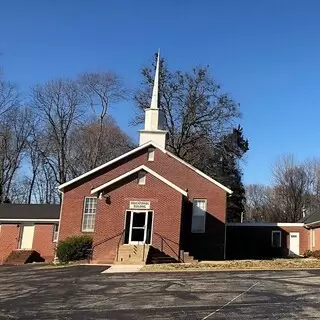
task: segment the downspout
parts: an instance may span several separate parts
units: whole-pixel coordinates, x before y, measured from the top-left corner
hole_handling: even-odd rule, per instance
[[[188,193],[187,196],[182,196],[181,205],[180,225],[180,236],[178,256],[179,262],[184,262],[184,254],[183,254],[185,247],[185,233],[184,226],[185,214],[186,214],[185,210],[186,206],[186,202],[188,199]],[[186,190],[187,193],[188,191],[188,189],[184,189]],[[181,248],[183,247],[184,249]],[[183,249],[183,253],[182,251]]]
[[[58,230],[58,234],[57,239],[55,243],[54,257],[53,264],[58,263],[58,258],[56,254],[56,252],[57,246],[59,242],[60,232],[61,222],[61,218],[63,203],[64,196],[64,192],[59,189],[58,190],[60,194],[61,192],[61,197],[60,212],[59,219]]]
[[[228,202],[228,198],[232,196],[232,194],[230,194],[226,196],[226,202],[225,219],[225,226],[224,243],[224,250],[223,257],[224,255],[224,260],[226,260],[227,240],[227,210]]]

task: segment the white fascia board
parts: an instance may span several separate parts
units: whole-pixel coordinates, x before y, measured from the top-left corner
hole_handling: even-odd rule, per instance
[[[191,169],[204,178],[213,183],[228,193],[232,195],[233,191],[207,175],[193,166],[183,160],[165,149],[150,141],[150,144],[162,151],[163,153],[167,154],[184,165]]]
[[[187,196],[187,192],[174,184],[154,171],[144,165],[142,165],[138,167],[125,173],[110,181],[92,190],[91,189],[91,194],[95,194],[101,191],[107,187],[129,176],[142,170],[143,170],[149,173],[163,182],[171,187],[185,196]]]
[[[60,185],[58,188],[60,190],[64,189],[65,187],[70,185],[94,173],[102,169],[107,167],[116,162],[122,159],[139,151],[143,149],[151,144],[151,142],[148,142],[144,144],[120,156],[111,160],[110,161],[99,166],[75,178],[71,180]]]
[[[10,219],[0,218],[0,222],[37,222],[35,223],[40,222],[56,223],[60,221],[60,219]]]
[[[308,228],[309,227],[311,226],[312,228],[313,225],[320,224],[320,221],[316,221],[311,223],[305,224]]]
[[[163,151],[170,156],[186,166],[194,171],[198,174],[212,183],[216,185],[228,193],[232,195],[233,191],[207,175],[201,171],[191,165],[180,158],[176,156],[170,152],[166,150]]]
[[[59,191],[63,191],[64,188],[102,169],[107,167],[112,164],[133,154],[143,149],[148,146],[152,146],[158,149],[164,153],[167,154],[173,158],[189,168],[194,171],[198,174],[212,183],[216,185],[225,191],[229,194],[233,194],[233,191],[207,175],[201,171],[197,169],[191,165],[160,146],[155,143],[151,141],[150,141],[116,158],[104,164],[85,173],[63,184],[62,184],[58,187]]]
[[[252,227],[302,227],[306,225],[303,223],[226,223],[226,226],[233,226]]]

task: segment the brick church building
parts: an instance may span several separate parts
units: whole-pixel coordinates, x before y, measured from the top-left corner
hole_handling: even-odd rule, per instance
[[[93,246],[90,258],[92,263],[120,263],[135,264],[203,260],[242,259],[257,259],[284,256],[301,256],[308,250],[320,250],[320,217],[319,210],[307,216],[298,223],[226,223],[226,211],[227,197],[232,194],[231,190],[166,150],[166,135],[163,112],[158,105],[159,58],[158,58],[150,108],[146,109],[144,129],[140,131],[140,142],[138,147],[72,180],[60,185],[59,189],[62,194],[62,206],[45,204],[0,204],[0,264],[15,264],[42,261],[49,262],[54,259],[57,242],[70,236],[87,234],[93,236]]]
[[[159,58],[158,58],[150,108],[146,109],[144,129],[139,131],[140,139],[138,147],[72,180],[60,185],[59,189],[62,193],[59,235],[59,241],[71,235],[89,234],[93,236],[93,247],[92,262],[111,263],[118,261],[129,262],[137,255],[145,262],[152,250],[179,261],[186,261],[190,256],[199,259],[223,259],[225,255],[226,215],[226,202],[231,190],[166,150],[166,132],[164,124],[164,113],[158,106]]]

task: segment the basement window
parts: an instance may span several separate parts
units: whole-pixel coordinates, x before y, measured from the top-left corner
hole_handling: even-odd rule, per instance
[[[153,148],[149,148],[148,151],[148,161],[152,162],[153,160],[154,162],[155,150]]]
[[[272,247],[280,248],[281,246],[281,231],[272,231],[272,236],[271,243]]]
[[[138,185],[145,185],[146,183],[146,173],[144,171],[140,171],[138,174],[138,179],[137,181]]]

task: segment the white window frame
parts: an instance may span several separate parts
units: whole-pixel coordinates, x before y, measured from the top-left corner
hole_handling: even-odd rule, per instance
[[[138,173],[138,177],[137,181],[138,185],[145,185],[146,183],[146,172],[144,171],[139,171]]]
[[[316,244],[316,240],[315,229],[311,229],[312,233],[312,249],[315,248]]]
[[[57,242],[58,238],[59,226],[59,224],[54,224],[53,227],[53,242]]]
[[[149,150],[148,148],[148,161],[150,162],[154,161],[155,155],[155,150],[150,148]]]
[[[95,197],[85,197],[84,202],[83,209],[82,226],[82,232],[94,232],[94,228],[95,222],[96,214],[97,198]],[[86,210],[86,201],[89,199],[96,199],[96,201],[94,211],[95,211],[94,213],[90,212],[85,212]],[[86,222],[85,216],[93,216],[93,220],[94,220],[93,224],[93,228],[85,228],[85,224],[84,226],[85,220]],[[92,207],[91,209],[93,209]]]
[[[272,247],[281,248],[282,244],[282,238],[281,240],[282,234],[280,230],[272,230],[271,239],[271,243]],[[279,242],[279,246],[275,246],[274,244],[274,240],[273,235],[277,233],[280,234],[280,238],[279,236],[280,241]]]
[[[206,221],[207,203],[207,199],[201,198],[194,198],[192,204],[192,211],[191,228],[191,232],[194,233],[205,233],[206,227]],[[194,229],[193,222],[193,218],[194,216],[201,217],[202,215],[195,214],[196,211],[194,209],[196,205],[197,202],[201,202],[199,201],[204,202],[204,209],[202,209],[203,215],[203,229],[201,230]]]

